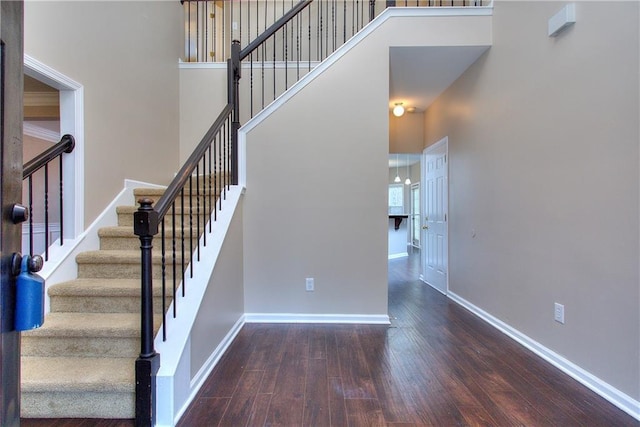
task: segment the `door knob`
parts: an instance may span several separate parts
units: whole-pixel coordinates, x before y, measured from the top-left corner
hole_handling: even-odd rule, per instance
[[[421,228],[426,230],[430,228],[429,227],[425,225],[426,226],[424,226]]]
[[[25,221],[29,218],[29,213],[28,208],[20,204],[15,204],[12,206],[11,217],[12,221],[15,225],[21,223]]]

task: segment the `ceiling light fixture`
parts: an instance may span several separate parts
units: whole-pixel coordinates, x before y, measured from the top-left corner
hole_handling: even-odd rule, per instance
[[[401,177],[400,179],[398,171],[399,163],[399,156],[400,155],[396,154],[396,176],[394,180],[395,183],[400,183],[401,181]]]
[[[409,175],[409,157],[407,154],[407,177],[405,181],[405,185],[411,185],[411,181]]]
[[[404,114],[405,110],[402,103],[396,103],[394,108],[393,109],[393,113],[396,117],[400,117]]]

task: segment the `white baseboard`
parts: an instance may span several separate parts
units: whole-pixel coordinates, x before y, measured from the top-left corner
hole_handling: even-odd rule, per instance
[[[447,296],[453,301],[465,308],[506,335],[525,347],[607,400],[611,403],[638,420],[640,420],[640,402],[627,395],[619,390],[556,353],[478,307],[454,293],[449,291]]]
[[[389,316],[387,314],[381,315],[361,315],[339,314],[309,314],[287,313],[245,313],[245,323],[306,323],[359,324],[390,324]]]
[[[395,259],[406,257],[408,257],[408,252],[402,252],[404,253],[390,254],[388,256],[388,260]]]
[[[193,401],[200,389],[233,341],[242,328],[245,323],[244,316],[241,316],[218,345],[214,351],[192,379],[190,385],[192,390],[191,394],[181,407],[177,410],[174,421],[175,426]]]

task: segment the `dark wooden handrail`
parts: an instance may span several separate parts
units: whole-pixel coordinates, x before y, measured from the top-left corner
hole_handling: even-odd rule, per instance
[[[240,55],[239,60],[242,61],[252,52],[264,42],[272,36],[301,11],[311,4],[314,0],[300,0],[296,5],[267,29],[253,41],[240,51]]]
[[[199,161],[209,147],[214,137],[221,129],[233,109],[232,104],[227,104],[194,150],[161,197],[156,203],[153,210],[157,212],[159,220],[164,217],[185,186],[187,181],[194,171]]]
[[[62,136],[60,141],[25,164],[23,168],[23,179],[27,178],[63,153],[71,153],[75,146],[75,140],[73,136],[68,134]]]

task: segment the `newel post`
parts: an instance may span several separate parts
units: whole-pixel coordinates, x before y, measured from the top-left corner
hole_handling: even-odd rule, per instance
[[[153,200],[145,198],[138,200],[140,206],[138,211],[134,213],[134,234],[139,236],[141,252],[141,351],[136,363],[136,394],[135,423],[137,427],[152,427],[155,422],[155,384],[156,374],[160,365],[160,355],[155,352],[153,327],[152,258],[153,236],[158,233],[158,214],[152,207]]]
[[[233,40],[231,50],[231,57],[228,63],[229,84],[228,93],[229,102],[233,105],[231,137],[230,161],[231,165],[231,180],[232,184],[237,185],[239,180],[238,177],[238,130],[240,126],[239,86],[239,81],[241,77],[240,42],[237,40]]]

